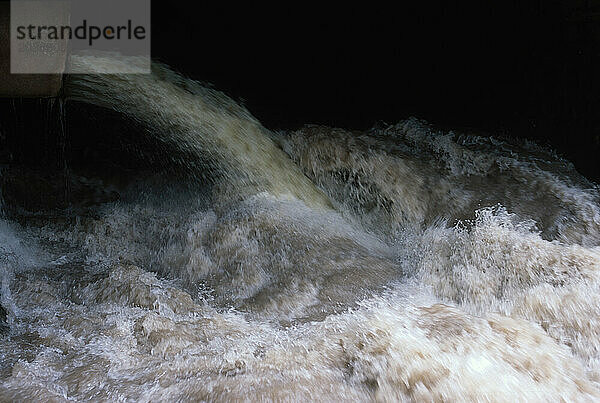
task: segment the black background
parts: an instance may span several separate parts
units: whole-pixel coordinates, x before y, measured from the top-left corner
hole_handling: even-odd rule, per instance
[[[272,129],[292,129],[308,123],[323,124],[353,129],[367,129],[380,121],[395,123],[409,116],[423,118],[442,128],[483,131],[487,133],[531,138],[542,144],[549,144],[575,163],[581,172],[594,179],[600,178],[600,167],[597,156],[600,149],[600,102],[598,60],[600,53],[600,1],[559,1],[404,2],[382,8],[373,3],[344,4],[334,7],[285,4],[266,6],[229,4],[217,6],[201,3],[154,1],[152,5],[152,56],[169,64],[186,75],[213,85],[244,104],[266,126]]]

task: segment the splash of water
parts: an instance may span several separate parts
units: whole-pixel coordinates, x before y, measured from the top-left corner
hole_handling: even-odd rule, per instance
[[[163,174],[136,173],[119,191],[121,199],[88,205],[75,218],[38,210],[35,220],[17,214],[9,232],[14,250],[21,251],[9,279],[11,327],[8,333],[0,333],[0,400],[197,400],[458,401],[587,401],[600,399],[600,219],[597,187],[578,175],[570,164],[536,145],[438,132],[416,119],[363,133],[311,126],[272,140],[271,135],[243,109],[220,94],[171,73],[165,66],[156,66],[153,76],[83,76],[70,80],[70,97],[112,108],[141,121],[153,136],[213,162],[220,172],[218,189],[195,182],[183,183]],[[99,175],[87,182],[109,187],[110,178]]]

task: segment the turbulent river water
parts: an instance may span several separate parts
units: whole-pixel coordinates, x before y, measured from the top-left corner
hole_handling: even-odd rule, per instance
[[[154,65],[152,75],[89,75],[72,77],[66,85],[67,98],[112,109],[144,126],[149,136],[170,147],[172,162],[186,167],[187,177],[141,170],[126,180],[73,172],[70,179],[94,194],[65,211],[6,206],[0,224],[0,299],[5,317],[0,335],[0,401],[227,401],[231,400],[358,401],[588,401],[600,399],[600,202],[598,187],[578,174],[571,164],[545,148],[526,142],[439,131],[417,118],[359,133],[311,125],[296,131],[272,133],[224,95],[178,75],[164,66]],[[117,60],[86,57],[74,62],[97,66]],[[202,170],[206,181],[193,173]]]

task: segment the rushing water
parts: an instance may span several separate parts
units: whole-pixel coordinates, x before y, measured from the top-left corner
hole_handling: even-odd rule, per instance
[[[157,65],[152,75],[94,75],[73,77],[66,88],[69,98],[114,109],[144,125],[149,135],[182,151],[172,162],[186,166],[189,178],[145,171],[119,179],[97,172],[94,177],[71,173],[71,181],[94,195],[76,200],[70,210],[12,208],[0,223],[1,301],[6,325],[0,332],[0,400],[198,401],[245,400],[391,401],[588,401],[600,399],[600,208],[598,188],[576,173],[571,164],[536,144],[440,132],[415,119],[361,133],[314,126],[291,132],[272,134],[232,100]],[[119,63],[110,59],[82,58],[78,63]],[[210,180],[200,179],[193,173],[209,166]],[[97,194],[118,194],[118,198],[101,197]]]

